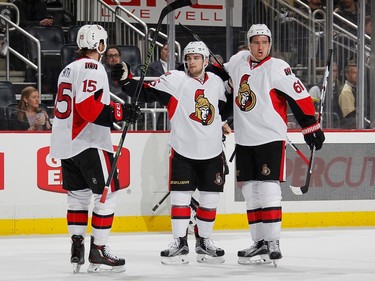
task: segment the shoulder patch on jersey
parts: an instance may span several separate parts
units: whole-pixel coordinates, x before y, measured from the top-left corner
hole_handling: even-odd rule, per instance
[[[85,65],[85,69],[92,69],[96,70],[98,69],[98,65],[96,63],[90,62],[86,62]]]
[[[70,68],[64,68],[63,72],[62,73],[62,77],[68,78],[70,76],[71,70]]]
[[[291,75],[292,73],[292,71],[290,67],[286,68],[285,67],[284,71],[286,75]]]

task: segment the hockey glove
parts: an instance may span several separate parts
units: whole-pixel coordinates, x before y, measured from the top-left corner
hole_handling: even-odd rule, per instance
[[[304,136],[305,141],[311,149],[312,146],[315,146],[316,150],[317,150],[321,149],[324,141],[325,141],[325,137],[323,132],[320,128],[320,127],[319,123],[318,123],[302,129],[302,133]]]
[[[117,81],[121,81],[119,82],[126,80],[128,77],[129,79],[130,70],[129,72],[130,67],[127,63],[123,62],[120,64],[116,64],[112,67],[111,72],[111,76],[112,80]]]
[[[135,105],[127,103],[123,104],[119,103],[111,103],[112,113],[113,118],[112,121],[115,122],[124,121],[128,123],[134,124],[140,116],[140,109],[138,105]]]

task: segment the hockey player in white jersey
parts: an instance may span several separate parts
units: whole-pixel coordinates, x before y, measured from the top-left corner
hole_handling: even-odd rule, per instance
[[[211,238],[219,200],[219,195],[223,190],[224,181],[222,147],[222,119],[221,114],[226,102],[225,89],[222,81],[217,75],[204,71],[208,63],[209,51],[205,44],[199,41],[189,42],[183,51],[184,71],[174,70],[168,72],[149,84],[144,82],[140,98],[148,102],[157,101],[166,106],[171,125],[170,140],[170,165],[169,186],[171,193],[171,216],[173,240],[168,249],[161,251],[161,263],[166,264],[181,264],[188,263],[187,255],[189,251],[187,236],[187,230],[191,213],[190,203],[192,194],[195,189],[199,189],[199,206],[196,211],[196,245],[197,261],[205,263],[224,263],[224,250],[215,246]],[[124,85],[123,90],[129,95],[134,95],[137,84],[137,80],[127,79],[120,82]]]
[[[272,34],[265,24],[256,24],[251,26],[247,34],[249,50],[243,50],[232,56],[224,66],[232,80],[233,87],[235,135],[236,149],[236,170],[238,184],[242,189],[242,193],[246,202],[248,222],[254,244],[249,248],[238,251],[239,264],[252,263],[254,256],[263,258],[268,256],[276,265],[276,261],[282,258],[279,241],[280,235],[282,215],[280,182],[285,181],[285,152],[287,128],[287,102],[302,129],[302,132],[306,142],[310,147],[314,145],[317,151],[321,148],[325,138],[315,117],[315,111],[312,99],[301,82],[293,73],[290,66],[284,60],[273,58],[270,54],[272,43]]]
[[[85,249],[84,244],[89,215],[88,211],[92,196],[94,197],[94,204],[91,223],[92,227],[92,233],[89,256],[89,272],[112,271],[121,272],[125,270],[125,260],[112,255],[107,245],[108,237],[111,229],[119,186],[117,175],[115,175],[105,205],[99,202],[102,193],[113,161],[113,147],[110,128],[115,121],[135,122],[139,113],[139,109],[136,105],[110,103],[110,93],[107,75],[100,61],[106,48],[107,32],[100,25],[85,25],[79,29],[77,36],[77,44],[79,48],[80,58],[64,68],[60,74],[58,81],[58,90],[55,102],[55,108],[51,138],[50,156],[55,159],[61,159],[63,187],[67,192],[67,217],[68,229],[71,236],[71,261],[75,273],[79,272],[81,266],[85,261]]]

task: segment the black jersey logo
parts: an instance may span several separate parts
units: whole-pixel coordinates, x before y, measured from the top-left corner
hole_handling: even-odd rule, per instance
[[[214,107],[204,95],[204,90],[202,89],[197,89],[195,93],[195,112],[192,113],[188,116],[193,120],[199,122],[203,125],[209,125],[213,122],[215,114],[215,109]]]
[[[251,89],[249,84],[248,83],[248,79],[250,75],[246,74],[244,75],[243,75],[241,79],[239,88],[238,93],[235,100],[236,105],[238,106],[241,111],[249,111],[254,108],[254,107],[256,103],[256,97],[254,93]]]

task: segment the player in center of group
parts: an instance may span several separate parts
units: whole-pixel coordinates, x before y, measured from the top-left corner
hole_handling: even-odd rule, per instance
[[[268,257],[275,262],[283,257],[279,245],[282,215],[280,182],[285,181],[285,174],[287,123],[287,102],[302,129],[302,132],[306,142],[310,148],[314,145],[317,151],[322,147],[325,138],[315,117],[315,111],[312,99],[301,82],[293,73],[290,66],[284,61],[270,56],[270,52],[272,44],[272,34],[265,24],[253,24],[247,34],[249,50],[243,50],[232,56],[224,66],[232,80],[234,105],[233,109],[235,128],[236,173],[238,186],[241,188],[246,204],[248,224],[254,244],[249,248],[238,251],[238,263],[243,264],[252,263],[254,257],[261,258]]]
[[[147,102],[158,101],[167,107],[171,128],[169,144],[171,148],[169,184],[171,201],[171,216],[173,240],[168,249],[161,251],[161,263],[166,264],[183,264],[188,263],[187,255],[189,251],[187,233],[191,211],[190,204],[193,191],[199,189],[199,205],[196,211],[196,221],[197,225],[195,250],[197,254],[197,261],[205,263],[224,263],[224,250],[215,246],[211,238],[220,194],[223,190],[224,182],[224,164],[222,142],[222,119],[227,119],[222,115],[226,104],[225,88],[222,80],[214,74],[205,70],[208,63],[209,53],[207,46],[202,41],[193,41],[186,46],[183,52],[184,70],[171,70],[149,84],[144,83],[140,97]],[[123,85],[123,91],[130,95],[134,95],[138,81],[130,79],[120,80]]]

